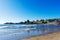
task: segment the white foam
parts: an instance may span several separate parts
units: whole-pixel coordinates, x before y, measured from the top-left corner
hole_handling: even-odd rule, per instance
[[[0,26],[0,30],[2,28],[7,28],[9,26]]]
[[[35,25],[20,25],[23,26],[37,26]]]

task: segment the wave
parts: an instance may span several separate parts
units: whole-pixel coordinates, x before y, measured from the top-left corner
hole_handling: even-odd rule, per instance
[[[0,26],[0,29],[9,27],[7,26]]]

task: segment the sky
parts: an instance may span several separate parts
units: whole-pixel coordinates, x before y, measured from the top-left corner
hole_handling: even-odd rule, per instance
[[[35,20],[40,19],[38,20],[42,19],[46,19],[55,18],[60,18],[60,0],[0,0],[0,24],[7,22],[18,22],[28,20]]]

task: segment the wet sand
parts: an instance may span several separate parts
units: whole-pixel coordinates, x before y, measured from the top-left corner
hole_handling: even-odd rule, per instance
[[[54,33],[46,34],[44,35],[31,37],[23,39],[21,40],[60,40],[60,32],[56,32]]]

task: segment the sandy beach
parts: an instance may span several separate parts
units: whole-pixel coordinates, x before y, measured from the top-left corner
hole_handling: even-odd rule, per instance
[[[60,32],[56,32],[54,33],[49,34],[38,36],[36,36],[28,38],[22,39],[23,40],[60,40]]]

